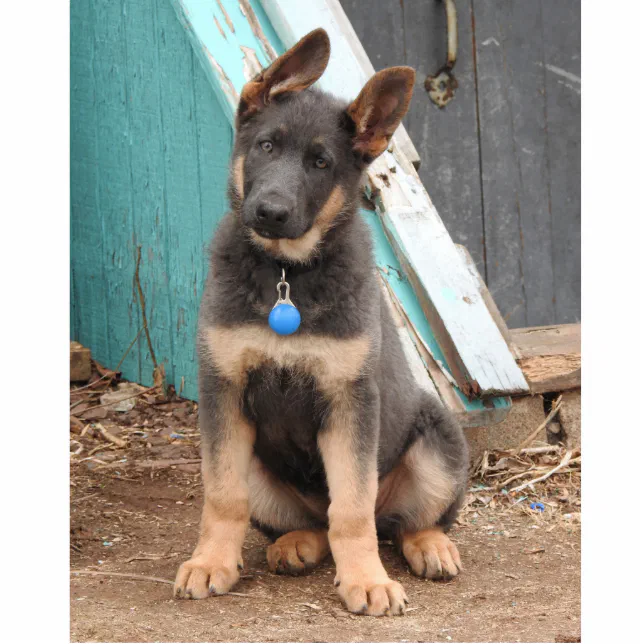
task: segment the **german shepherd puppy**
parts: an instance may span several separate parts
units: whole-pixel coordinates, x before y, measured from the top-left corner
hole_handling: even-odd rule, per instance
[[[464,495],[468,457],[463,433],[441,404],[418,387],[407,365],[397,333],[378,282],[368,228],[358,214],[364,168],[385,150],[408,108],[416,75],[410,67],[393,67],[376,73],[350,105],[310,87],[324,73],[331,49],[325,30],[314,30],[244,86],[239,103],[229,193],[232,208],[216,231],[200,313],[198,346],[200,363],[200,422],[205,496],[199,540],[192,557],[178,568],[174,596],[195,599],[227,593],[237,582],[242,568],[242,545],[250,519],[276,541],[267,550],[268,567],[277,574],[301,574],[319,564],[331,551],[336,565],[335,587],[350,612],[371,615],[403,615],[407,601],[403,586],[388,577],[378,554],[378,535],[396,540],[415,575],[434,579],[455,577],[461,569],[460,553],[445,533],[454,520]],[[267,324],[283,269],[301,318],[300,328],[290,335],[278,335]]]

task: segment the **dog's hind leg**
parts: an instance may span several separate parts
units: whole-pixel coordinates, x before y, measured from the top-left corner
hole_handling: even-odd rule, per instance
[[[324,529],[318,530],[300,530],[289,532],[277,539],[275,543],[268,547],[267,552],[268,565],[270,570],[278,574],[302,575],[308,572],[324,560],[329,553],[328,531]]]
[[[305,496],[293,487],[275,477],[262,464],[256,456],[252,460],[249,480],[251,519],[254,525],[272,539],[277,539],[267,549],[267,558],[269,569],[276,574],[302,575],[308,572],[323,560],[330,552],[326,526],[327,520],[328,498]]]
[[[436,579],[448,579],[457,575],[463,568],[458,550],[446,533],[454,522],[463,500],[467,478],[468,452],[463,432],[449,414],[433,399],[426,397],[417,416],[415,430],[418,437],[402,458],[398,465],[380,482],[377,506],[377,523],[380,530],[397,540],[413,573],[421,577]]]

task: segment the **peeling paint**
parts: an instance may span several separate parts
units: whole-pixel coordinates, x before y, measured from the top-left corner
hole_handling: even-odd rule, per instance
[[[272,61],[277,58],[277,54],[266,37],[252,8],[248,0],[239,0],[239,6],[241,12],[247,20],[251,29],[256,37],[262,45],[267,60]]]
[[[217,3],[231,32],[235,34],[235,28],[233,23],[221,2],[221,0],[217,0]]]
[[[557,83],[563,85],[574,92],[579,95],[581,95],[581,91],[580,87],[578,87],[570,83],[560,80],[558,80]]]
[[[243,57],[243,72],[246,80],[250,80],[262,71],[262,66],[256,54],[255,50],[246,46],[240,45]]]
[[[223,38],[227,40],[225,33],[216,16],[213,16],[213,19],[219,31]]]
[[[549,71],[566,79],[575,83],[581,84],[581,78],[578,76],[568,71],[553,65],[548,64],[544,64],[540,61],[536,63],[538,66],[545,67]]]
[[[237,104],[239,101],[239,96],[232,82],[228,77],[221,66],[217,62],[208,49],[204,47],[203,49],[207,55],[211,65],[221,80],[221,85],[222,89],[230,98],[232,104]]]
[[[482,46],[489,46],[487,45],[493,44],[499,48],[500,44],[497,39],[493,37],[488,38],[482,42]]]

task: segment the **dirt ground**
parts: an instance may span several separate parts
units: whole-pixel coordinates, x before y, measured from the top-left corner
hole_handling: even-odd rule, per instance
[[[251,529],[244,547],[245,571],[233,595],[194,601],[173,599],[171,582],[179,564],[189,556],[196,542],[202,497],[199,469],[195,405],[187,400],[161,404],[151,396],[141,395],[133,410],[123,413],[90,408],[97,400],[76,405],[71,437],[71,571],[122,573],[139,577],[71,574],[71,641],[151,642],[158,641],[203,641],[416,642],[420,641],[485,642],[580,642],[580,547],[579,498],[570,474],[560,476],[546,488],[538,488],[527,497],[476,495],[477,485],[451,534],[460,551],[466,571],[450,582],[421,581],[410,574],[404,560],[391,543],[381,543],[382,559],[391,576],[404,585],[412,603],[405,617],[375,618],[351,615],[344,610],[333,589],[333,565],[330,559],[306,577],[279,577],[268,572],[265,557],[267,538]],[[544,501],[544,512],[528,509],[532,500]]]

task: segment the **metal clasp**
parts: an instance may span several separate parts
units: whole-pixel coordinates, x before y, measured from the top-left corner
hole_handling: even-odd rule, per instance
[[[280,282],[277,284],[276,289],[278,293],[278,299],[276,303],[273,308],[281,304],[288,304],[294,306],[290,298],[290,287],[289,283],[285,280],[285,270],[286,269],[282,268],[282,276]],[[284,298],[282,296],[282,289],[284,286],[285,292]]]
[[[444,0],[446,15],[448,48],[447,53],[447,60],[444,66],[433,76],[427,76],[424,84],[425,88],[428,93],[430,98],[438,107],[443,108],[451,101],[454,96],[454,92],[458,86],[458,82],[454,76],[452,71],[456,61],[458,44],[457,27],[457,18],[456,7],[453,0]]]

